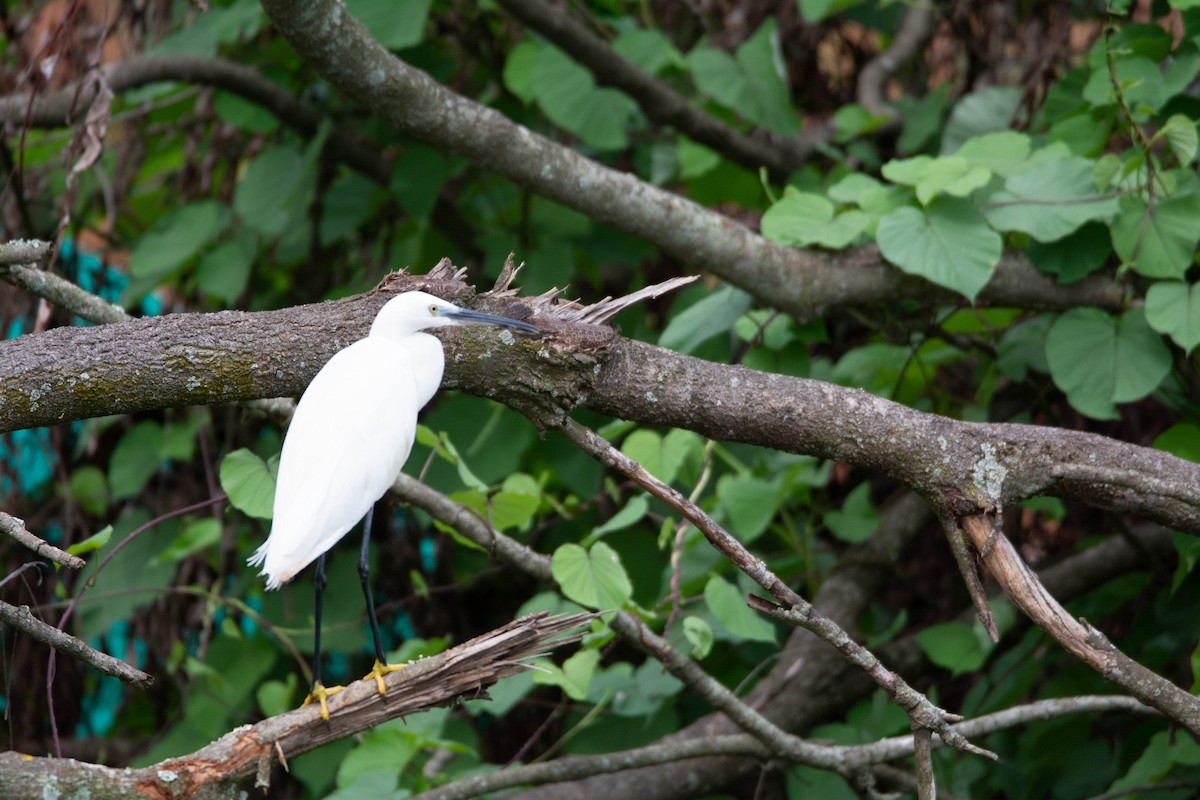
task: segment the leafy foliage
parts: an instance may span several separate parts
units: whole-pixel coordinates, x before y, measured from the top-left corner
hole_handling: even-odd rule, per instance
[[[1200,460],[1198,408],[1200,181],[1196,175],[1200,12],[1184,1],[1154,5],[1155,25],[1105,18],[1090,6],[1051,6],[1079,44],[1047,46],[1045,66],[1011,43],[1050,18],[1014,2],[1012,41],[996,30],[986,51],[950,24],[931,26],[935,44],[886,81],[883,107],[852,95],[872,58],[915,8],[881,0],[803,0],[786,10],[744,4],[739,16],[682,4],[586,2],[553,11],[586,20],[615,53],[676,92],[718,129],[785,152],[814,135],[802,163],[759,171],[678,119],[664,119],[496,4],[346,0],[346,9],[382,44],[444,85],[581,154],[759,229],[764,239],[851,272],[880,255],[919,287],[793,318],[773,310],[778,298],[713,279],[621,315],[622,334],[707,360],[855,387],[944,417],[975,421],[1033,421],[1085,429]],[[262,310],[364,292],[394,267],[425,268],[447,255],[485,286],[510,251],[529,264],[521,277],[529,294],[562,285],[587,301],[637,288],[673,272],[710,270],[701,246],[687,264],[628,232],[545,199],[431,143],[396,135],[375,113],[321,79],[271,30],[257,1],[215,0],[203,14],[169,2],[144,20],[137,52],[225,58],[247,66],[316,112],[315,131],[234,91],[161,82],[116,93],[109,139],[96,167],[68,177],[63,131],[22,130],[22,179],[5,190],[7,236],[67,236],[62,252],[106,240],[112,265],[63,258],[75,282],[140,312]],[[603,611],[581,648],[491,690],[493,700],[420,715],[294,760],[287,797],[401,797],[552,750],[576,755],[632,748],[705,720],[710,709],[652,659],[613,636],[610,613],[623,608],[741,695],[775,669],[791,633],[746,605],[751,586],[673,511],[497,402],[445,393],[426,412],[407,471],[549,560],[556,587],[539,586],[454,530],[412,509],[381,510],[372,553],[386,638],[398,659],[416,657],[535,609]],[[297,704],[312,640],[308,576],[269,594],[243,562],[266,534],[282,432],[272,423],[229,408],[86,421],[4,441],[6,509],[92,563],[116,553],[104,569],[26,589],[45,607],[80,594],[78,633],[170,679],[144,697],[59,659],[59,732],[145,743],[136,764],[187,753],[238,725]],[[578,412],[575,416],[705,510],[805,597],[858,565],[858,546],[876,539],[897,486],[890,478],[801,455],[748,447],[734,430],[723,441]],[[912,669],[946,707],[977,716],[1035,699],[1101,690],[1097,680],[1007,612],[999,645],[962,620],[953,562],[933,535],[895,557],[895,578],[853,621],[869,647],[904,638],[926,659]],[[1002,768],[940,751],[938,777],[957,796],[1091,796],[1149,783],[1197,780],[1195,743],[1140,717],[1099,729],[1067,718],[985,737]],[[1199,656],[1185,613],[1197,600],[1195,541],[1180,534],[1171,581],[1129,570],[1080,597],[1071,613],[1114,628],[1155,669],[1179,678]],[[325,628],[329,679],[355,679],[371,660],[356,572],[357,547],[332,550]],[[1126,522],[1033,500],[1007,517],[1030,554],[1065,558]],[[881,693],[836,701],[839,720],[798,733],[848,745],[908,731],[906,717]],[[33,751],[45,743],[44,694],[22,703],[8,697],[11,746]],[[792,766],[780,780],[794,796],[853,797],[840,776]],[[13,644],[13,685],[44,687],[44,654]],[[996,307],[987,289],[996,274],[1015,270],[1028,289],[1021,307]],[[36,74],[34,56],[11,41],[2,53],[10,75]],[[40,326],[32,306],[6,321],[11,337]],[[229,504],[181,511],[225,491]],[[965,8],[963,30],[988,27]],[[84,74],[64,54],[63,79]],[[933,65],[936,52],[972,53]]]

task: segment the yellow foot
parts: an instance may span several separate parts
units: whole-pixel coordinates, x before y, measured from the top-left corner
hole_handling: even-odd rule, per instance
[[[380,695],[386,695],[386,688],[383,676],[398,671],[404,667],[404,665],[388,665],[376,660],[372,669],[368,674],[364,676],[363,680],[374,679]]]
[[[315,701],[319,703],[320,707],[320,717],[327,722],[330,718],[327,702],[327,698],[336,693],[345,689],[341,686],[326,687],[319,682],[314,684],[313,688],[308,696],[302,704],[302,707],[307,706]]]

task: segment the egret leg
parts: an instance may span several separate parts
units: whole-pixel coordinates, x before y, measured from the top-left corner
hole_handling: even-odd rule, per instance
[[[320,676],[321,630],[323,596],[327,581],[325,569],[325,556],[321,555],[317,560],[314,578],[315,597],[314,616],[315,630],[312,669],[313,681],[310,693],[302,705],[308,705],[315,701],[319,702],[322,719],[328,721],[330,717],[327,704],[327,697],[345,688],[340,686],[326,687],[322,684]]]
[[[368,511],[364,521],[359,564],[359,573],[366,604],[368,619],[372,634],[376,659],[373,668],[363,679],[375,679],[379,694],[386,695],[386,688],[383,676],[402,668],[402,665],[389,666],[383,650],[369,578],[369,542],[373,520],[374,504]]]

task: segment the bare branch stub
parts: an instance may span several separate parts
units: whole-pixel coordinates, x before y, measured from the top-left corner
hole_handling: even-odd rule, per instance
[[[1200,734],[1200,699],[1137,663],[1116,648],[1098,631],[1084,621],[1074,619],[1042,585],[1005,536],[996,536],[987,514],[978,514],[960,518],[962,529],[985,565],[1013,603],[1072,654],[1128,693],[1176,721],[1195,734]]]
[[[320,723],[317,707],[304,707],[234,730],[194,753],[141,769],[112,769],[65,759],[45,759],[0,753],[0,787],[17,780],[36,789],[24,796],[41,796],[41,787],[52,785],[65,795],[80,796],[87,793],[93,780],[102,782],[111,796],[181,797],[192,797],[218,783],[238,782],[260,773],[263,759],[289,758],[394,718],[449,704],[463,697],[478,697],[481,689],[529,668],[526,661],[543,655],[557,647],[578,641],[591,614],[549,616],[545,613],[524,617],[432,657],[417,661],[386,677],[388,696],[380,696],[373,682],[359,681],[334,697],[329,724]]]

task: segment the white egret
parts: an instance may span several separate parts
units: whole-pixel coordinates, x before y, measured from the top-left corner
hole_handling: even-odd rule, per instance
[[[400,668],[386,665],[369,585],[368,547],[373,506],[396,480],[413,447],[418,413],[437,392],[445,368],[442,342],[422,330],[451,325],[480,324],[501,326],[529,333],[540,333],[538,328],[525,322],[464,309],[427,293],[414,291],[397,295],[380,309],[367,336],[336,353],[313,379],[298,404],[281,450],[270,535],[247,563],[261,567],[268,589],[275,589],[316,560],[315,628],[312,690],[306,702],[319,701],[323,718],[328,719],[326,698],[341,687],[324,687],[320,679],[321,604],[325,583],[324,554],[365,517],[360,554],[359,571],[374,642],[376,664],[367,678],[375,677],[380,693],[386,693],[382,675]]]

